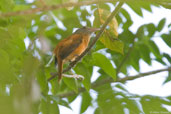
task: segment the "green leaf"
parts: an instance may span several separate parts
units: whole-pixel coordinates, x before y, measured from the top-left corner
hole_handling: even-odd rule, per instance
[[[12,67],[10,63],[10,61],[9,54],[4,50],[0,48],[0,73],[1,77],[0,82],[1,84],[5,84],[12,83],[12,82],[15,78],[14,73],[12,71]]]
[[[83,84],[87,91],[89,91],[89,90],[91,87],[91,81],[90,83],[91,74],[87,67],[83,64],[82,63],[78,63],[74,69],[76,71],[76,75],[77,74],[84,76]]]
[[[144,35],[144,29],[145,25],[141,25],[138,29],[136,33],[136,37],[137,36],[139,40],[143,39]]]
[[[14,4],[13,0],[0,0],[0,10],[4,12],[11,11],[14,5]]]
[[[106,47],[101,43],[103,42],[97,41],[95,47],[95,51],[97,51],[101,49],[104,49]]]
[[[102,109],[98,107],[97,109],[96,107],[94,114],[103,114],[102,110],[100,110]]]
[[[163,83],[164,84],[165,84],[171,81],[171,70],[168,74],[168,75],[166,79]]]
[[[164,106],[163,108],[163,104],[166,104],[168,102],[170,105],[170,101],[165,102],[167,101],[159,97],[146,95],[147,96],[143,96],[140,101],[140,102],[142,105],[143,110],[145,114],[148,114],[150,112],[154,113],[157,112],[168,112],[168,111]]]
[[[157,30],[160,32],[163,28],[166,22],[166,18],[162,18],[164,19],[161,19],[157,27]]]
[[[142,17],[143,16],[140,5],[140,2],[136,1],[132,2],[129,2],[127,3],[135,13],[136,13],[140,16]],[[136,4],[136,5],[135,6],[135,4]]]
[[[49,90],[48,84],[47,81],[44,70],[42,69],[41,68],[37,74],[37,80],[40,86],[42,92],[47,94]]]
[[[171,65],[171,56],[169,54],[165,53],[163,53],[163,55],[170,63]]]
[[[129,44],[133,42],[133,41],[136,36],[137,35],[133,34],[130,30],[125,30],[120,34],[119,34],[118,38],[124,42],[125,44],[125,46],[129,46]]]
[[[50,103],[49,107],[50,109],[49,114],[59,114],[59,108],[56,102],[52,102],[54,103]]]
[[[105,72],[115,80],[116,80],[116,71],[112,65],[110,61],[107,57],[102,54],[98,53],[93,53],[93,57],[94,63],[97,67],[98,66],[104,70],[104,72]]]
[[[171,26],[171,24],[169,24],[168,27],[169,29]]]
[[[164,34],[161,36],[165,43],[170,47],[171,47],[171,42],[170,44],[171,40],[171,31],[170,34]]]
[[[148,36],[151,37],[153,36],[156,31],[156,28],[154,24],[152,23],[146,25],[148,33]]]
[[[10,21],[4,18],[0,18],[0,27],[6,27],[8,24],[9,22]]]
[[[164,8],[171,9],[171,5],[168,3],[161,3],[161,4]]]
[[[128,12],[126,12],[128,11],[123,8],[121,8],[120,11],[124,16],[127,20],[131,20],[131,18]]]
[[[131,64],[134,68],[134,70],[135,68],[138,72],[140,68],[139,63],[140,57],[140,53],[138,49],[136,48],[135,47],[131,53],[130,60],[131,58]]]
[[[72,78],[63,77],[63,80],[66,85],[71,89],[75,91],[77,93],[78,92],[78,88],[76,80]]]
[[[69,103],[73,102],[77,97],[76,95],[74,96],[68,96],[67,98]]]
[[[51,100],[50,100],[48,97],[46,101],[42,99],[41,101],[40,108],[41,112],[44,114],[59,114],[59,108],[56,102]]]
[[[164,65],[168,65],[161,59],[163,58],[156,58],[155,60],[160,63]]]
[[[140,53],[143,59],[147,64],[151,65],[150,51],[147,45],[143,44],[139,44],[139,50],[142,52]]]
[[[142,8],[152,13],[151,4],[150,2],[146,1],[147,2],[141,1],[143,2],[139,1],[142,3],[140,3],[142,6]]]
[[[103,114],[113,114],[113,112],[117,112],[119,114],[123,114],[123,109],[124,107],[120,104],[122,103],[120,99],[115,97],[115,93],[113,91],[111,87],[109,87],[105,89],[99,94],[98,95],[98,100],[97,98],[98,105],[100,108]]]
[[[82,95],[82,99],[81,106],[80,114],[84,113],[90,105],[91,103],[92,98],[91,97],[89,93],[88,92],[84,92]]]
[[[129,1],[131,2],[127,2],[127,3],[135,13],[136,13],[140,16],[143,17],[142,8],[148,10],[146,11],[151,11],[149,12],[153,11],[151,9],[151,3],[147,1],[146,2],[142,1]]]
[[[126,102],[126,106],[130,112],[132,114],[134,113],[138,114],[143,113],[141,110],[141,106],[142,108],[141,104],[139,104],[135,101],[137,100],[133,100],[126,98],[122,99]]]
[[[72,109],[67,101],[63,100],[60,100],[59,104],[64,106],[72,110]]]
[[[59,98],[61,97],[50,95],[50,98],[58,104],[62,105],[70,109],[72,109],[69,105],[69,103],[65,100]]]
[[[116,88],[117,86],[117,88],[122,90],[126,92],[129,92],[126,88],[122,83],[119,83],[115,85]]]
[[[148,43],[150,44],[148,45],[153,54],[157,57],[155,58],[161,58],[162,57],[159,50],[158,46],[156,45],[154,41],[150,40],[149,41]]]

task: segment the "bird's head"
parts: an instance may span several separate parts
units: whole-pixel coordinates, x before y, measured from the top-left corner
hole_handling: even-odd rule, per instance
[[[78,34],[82,34],[91,35],[92,33],[100,30],[99,28],[92,28],[84,26],[84,27],[78,29],[73,33]]]

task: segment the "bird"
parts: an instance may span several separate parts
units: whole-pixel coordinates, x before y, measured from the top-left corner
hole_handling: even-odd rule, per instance
[[[65,64],[65,63],[74,61],[75,59],[83,53],[88,46],[92,33],[96,32],[97,31],[101,29],[97,28],[94,28],[83,26],[83,27],[78,29],[71,35],[64,39],[59,42],[53,52],[53,53],[55,57],[55,65],[57,65],[58,71],[58,82],[60,82],[62,78],[63,64]]]

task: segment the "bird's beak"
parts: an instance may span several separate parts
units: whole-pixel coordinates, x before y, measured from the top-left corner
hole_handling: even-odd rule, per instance
[[[99,28],[89,28],[89,31],[94,32],[99,31],[101,29]]]

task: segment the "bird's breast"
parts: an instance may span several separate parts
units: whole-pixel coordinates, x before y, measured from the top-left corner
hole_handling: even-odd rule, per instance
[[[90,40],[90,36],[82,36],[82,41],[78,47],[72,52],[73,53],[69,55],[65,60],[66,61],[73,61],[79,56],[83,53],[88,46]]]

